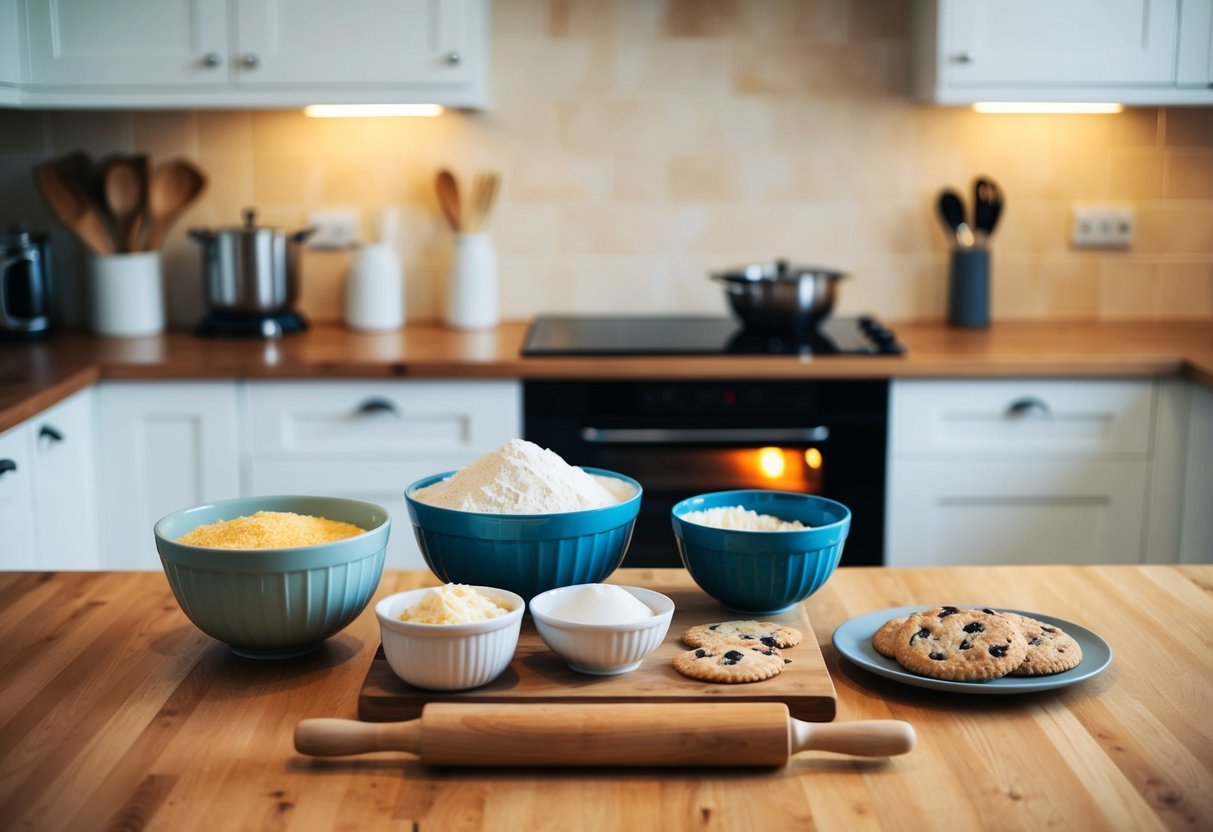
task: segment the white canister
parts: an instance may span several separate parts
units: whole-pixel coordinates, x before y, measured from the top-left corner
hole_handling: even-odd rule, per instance
[[[371,331],[399,330],[405,322],[405,301],[401,265],[398,255],[389,243],[374,243],[360,247],[352,258],[345,285],[345,323],[351,329]]]
[[[92,256],[89,261],[90,323],[92,331],[98,335],[120,337],[134,337],[162,333],[165,328],[165,306],[160,255],[159,251],[140,252]]]
[[[499,298],[496,255],[491,237],[486,232],[456,235],[447,300],[445,322],[452,327],[462,329],[485,329],[497,326],[499,322]]]

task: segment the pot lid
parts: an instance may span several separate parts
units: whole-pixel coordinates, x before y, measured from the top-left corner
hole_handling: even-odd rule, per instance
[[[846,276],[841,272],[835,269],[816,266],[791,265],[786,259],[778,259],[773,261],[736,267],[722,272],[715,273],[711,276],[715,279],[737,281],[797,281],[804,277],[824,276],[837,279]]]
[[[314,228],[306,228],[296,231],[289,231],[280,227],[256,224],[256,211],[253,207],[242,210],[243,224],[221,227],[214,229],[191,229],[190,233],[196,236],[211,237],[222,234],[246,235],[255,236],[261,233],[288,236],[298,242],[302,242],[314,232]]]

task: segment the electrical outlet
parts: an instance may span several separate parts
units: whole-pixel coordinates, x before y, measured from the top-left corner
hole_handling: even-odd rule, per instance
[[[315,229],[314,234],[308,239],[307,246],[312,249],[344,249],[356,246],[359,242],[359,213],[355,210],[327,210],[310,213],[307,224]]]
[[[1134,234],[1134,213],[1132,209],[1120,207],[1076,207],[1074,211],[1071,238],[1072,245],[1077,248],[1114,249],[1125,249],[1131,247]]]

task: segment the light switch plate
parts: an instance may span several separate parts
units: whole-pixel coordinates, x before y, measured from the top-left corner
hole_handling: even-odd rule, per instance
[[[1132,208],[1116,206],[1076,206],[1073,211],[1073,220],[1071,234],[1071,243],[1075,248],[1098,249],[1126,249],[1132,246],[1134,235],[1134,213]]]
[[[308,217],[308,226],[315,228],[315,233],[308,239],[307,246],[312,249],[343,249],[355,247],[359,242],[359,214],[357,210],[333,209],[313,212]]]

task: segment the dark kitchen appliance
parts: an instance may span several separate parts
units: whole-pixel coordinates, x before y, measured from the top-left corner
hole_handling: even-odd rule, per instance
[[[48,333],[52,326],[53,288],[49,243],[46,235],[30,233],[23,226],[15,225],[0,234],[0,337],[7,340],[39,338]]]
[[[246,335],[274,337],[306,328],[306,320],[292,308],[298,296],[298,249],[315,230],[308,228],[293,232],[256,224],[254,210],[244,211],[244,224],[215,230],[194,228],[188,235],[202,246],[203,273],[206,298],[210,311],[196,329],[197,335]]]
[[[636,478],[646,490],[624,566],[645,567],[680,566],[668,513],[675,503],[694,494],[741,488],[764,488],[819,494],[842,502],[852,510],[852,525],[842,558],[842,565],[881,564],[883,559],[885,464],[888,386],[887,381],[759,381],[739,379],[715,381],[527,381],[524,385],[524,434],[527,439],[554,451],[573,464],[611,469]]]
[[[765,354],[816,355],[898,355],[904,351],[894,334],[872,317],[828,318],[811,328],[776,328],[744,327],[727,317],[585,317],[541,316],[529,328],[522,350],[525,356],[608,356]]]

